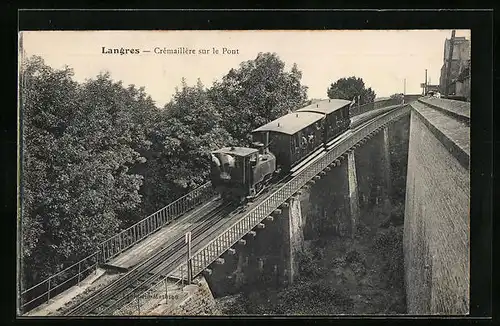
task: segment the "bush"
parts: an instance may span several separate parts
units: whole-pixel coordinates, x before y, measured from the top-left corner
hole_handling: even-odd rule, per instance
[[[369,234],[370,230],[370,228],[364,224],[364,223],[360,221],[357,226],[356,229],[356,237],[359,238],[365,237],[365,236]]]
[[[384,265],[383,269],[386,283],[391,287],[395,286],[400,287],[404,287],[404,268],[403,245],[403,231],[402,227],[395,227],[391,226],[387,230],[379,231],[375,237],[374,246],[376,250],[382,257]]]
[[[320,280],[315,282],[299,282],[287,288],[279,293],[277,302],[276,311],[280,313],[311,313],[311,309],[316,313],[324,314],[334,310],[338,310],[345,311],[353,307],[353,301],[344,290],[336,288],[326,280]]]
[[[361,253],[354,249],[352,250],[350,250],[346,255],[345,261],[349,264],[354,263],[360,263],[364,265],[365,265],[365,259],[362,255]]]
[[[325,270],[323,266],[321,266],[318,260],[322,258],[322,250],[321,253],[318,249],[314,250],[308,249],[299,252],[297,256],[299,263],[299,276],[309,279],[313,279],[321,277],[325,274]]]

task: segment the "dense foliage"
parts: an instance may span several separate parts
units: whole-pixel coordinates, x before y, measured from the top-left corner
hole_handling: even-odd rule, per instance
[[[54,70],[46,66],[40,58],[34,58],[26,62],[22,89],[23,121],[23,241],[22,252],[25,263],[31,272],[27,277],[36,279],[62,267],[62,263],[80,258],[82,253],[89,252],[96,244],[117,231],[121,223],[120,216],[135,208],[141,201],[139,190],[142,183],[142,176],[129,172],[129,166],[145,161],[137,150],[147,145],[143,132],[134,122],[133,107],[142,101],[148,104],[148,99],[133,93],[133,89],[124,89],[121,84],[111,81],[109,75],[101,75],[82,84],[72,81],[72,69]]]
[[[302,75],[295,64],[288,73],[284,69],[285,65],[276,54],[266,53],[260,53],[255,60],[243,62],[238,69],[231,69],[228,74],[223,77],[221,81],[216,82],[209,91],[210,96],[215,106],[220,110],[224,127],[234,138],[240,144],[247,145],[250,139],[249,134],[252,130],[301,106],[306,100],[307,87],[300,85]]]
[[[384,262],[383,268],[386,285],[392,287],[404,287],[404,267],[403,244],[403,231],[402,226],[391,226],[385,230],[383,229],[378,232],[375,238],[375,248],[383,258]]]
[[[252,129],[300,106],[306,99],[306,88],[300,84],[301,73],[295,64],[289,72],[285,70],[285,65],[276,54],[264,53],[232,70],[207,90],[199,80],[197,85],[190,87],[183,82],[169,103],[160,109],[142,88],[122,85],[106,73],[81,83],[75,82],[70,67],[59,70],[48,67],[40,57],[32,57],[22,62],[21,86],[22,128],[22,259],[25,287],[32,285],[92,252],[99,243],[122,228],[144,217],[206,181],[208,172],[208,152],[218,147],[234,144],[248,144],[248,135]]]
[[[359,104],[361,105],[367,103],[373,102],[375,98],[376,94],[371,88],[365,88],[365,84],[362,78],[358,78],[354,77],[342,78],[331,84],[327,91],[327,97],[332,98],[350,100],[356,99],[357,103],[359,95]]]

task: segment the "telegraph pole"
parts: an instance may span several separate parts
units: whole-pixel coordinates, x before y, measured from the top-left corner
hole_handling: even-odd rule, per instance
[[[403,100],[403,105],[405,102],[406,88],[406,78],[404,78],[404,85]]]
[[[191,232],[187,232],[185,236],[185,242],[187,245],[187,267],[188,285],[191,284],[192,273],[192,269],[191,250]]]
[[[424,97],[427,93],[427,69],[425,69],[425,76],[424,91]]]

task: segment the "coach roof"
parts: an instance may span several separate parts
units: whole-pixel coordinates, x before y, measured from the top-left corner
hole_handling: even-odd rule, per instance
[[[252,131],[252,132],[256,132],[271,131],[285,134],[292,135],[316,122],[322,119],[326,115],[312,112],[299,112],[297,111],[283,116],[275,120]]]
[[[313,112],[325,114],[329,114],[340,109],[345,106],[350,104],[351,102],[347,100],[337,99],[329,99],[325,100],[322,100],[311,104],[296,111],[301,112]]]
[[[229,154],[239,156],[247,156],[254,153],[258,152],[258,150],[253,148],[241,147],[226,147],[210,152],[213,154],[218,153]]]

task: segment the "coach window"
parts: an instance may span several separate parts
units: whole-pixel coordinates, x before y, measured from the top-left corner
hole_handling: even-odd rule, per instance
[[[321,129],[321,125],[322,121],[320,121],[322,120],[318,121],[316,123],[315,122],[316,130],[320,130]]]
[[[255,166],[257,165],[258,157],[257,153],[253,153],[255,154],[251,154],[250,159],[250,164],[251,166]]]
[[[291,137],[291,151],[294,156],[298,149],[298,135],[296,134],[292,136]]]

